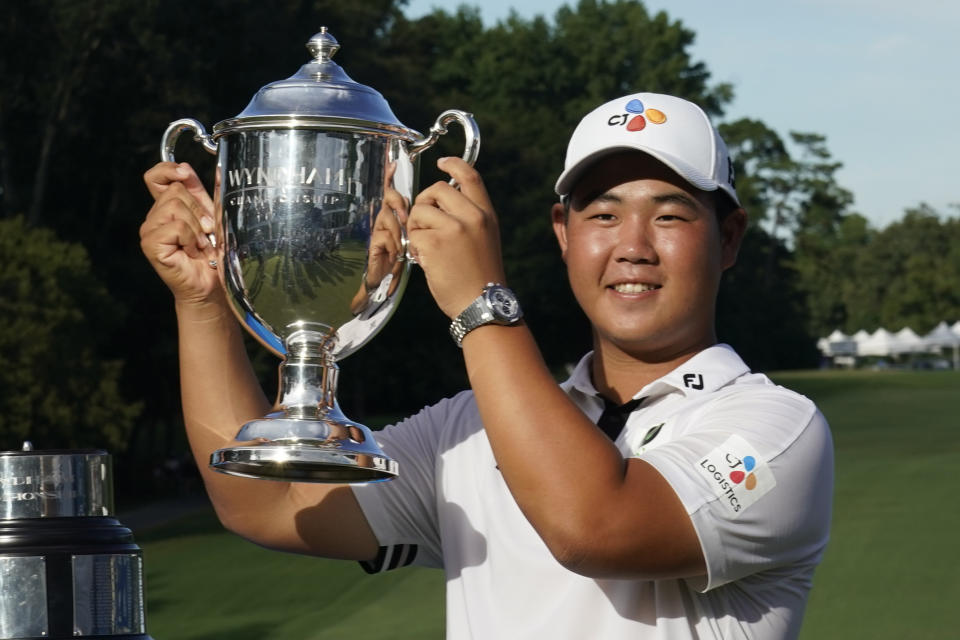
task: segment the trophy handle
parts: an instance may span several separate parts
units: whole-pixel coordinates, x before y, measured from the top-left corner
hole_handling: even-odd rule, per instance
[[[459,123],[464,130],[465,138],[465,146],[462,159],[473,167],[479,153],[480,143],[480,134],[478,126],[470,113],[460,110],[451,109],[440,114],[429,131],[429,135],[411,143],[408,149],[408,155],[412,162],[418,155],[435,144],[441,135],[448,133],[447,126],[454,122]],[[405,227],[402,231],[402,243],[404,256],[410,264],[416,264],[416,260],[410,251]],[[459,188],[455,179],[451,178],[448,183],[455,188]]]
[[[472,166],[475,162],[478,156],[480,145],[480,131],[471,113],[451,109],[440,114],[434,124],[430,129],[428,136],[414,142],[409,146],[408,153],[412,161],[421,153],[435,144],[441,135],[448,133],[447,126],[455,121],[463,127],[465,135],[465,146],[462,159]],[[457,187],[456,181],[451,179],[450,184]]]
[[[217,153],[218,145],[206,131],[203,125],[197,120],[190,118],[184,118],[170,123],[163,135],[161,143],[161,160],[167,162],[176,162],[174,152],[176,142],[181,134],[188,131],[193,131],[195,142],[201,142],[205,150],[213,155]]]
[[[177,140],[182,133],[189,131],[194,132],[194,141],[202,143],[204,149],[209,153],[215,155],[218,151],[218,144],[206,131],[202,123],[192,118],[183,118],[169,124],[163,135],[161,143],[161,160],[167,162],[176,162],[174,152]],[[217,247],[216,234],[210,233],[207,237],[213,247]],[[212,262],[211,266],[215,266]]]

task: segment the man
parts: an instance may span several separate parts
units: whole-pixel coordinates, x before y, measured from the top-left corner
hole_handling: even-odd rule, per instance
[[[480,294],[504,282],[496,219],[479,174],[456,158],[438,161],[461,187],[438,183],[423,191],[402,221],[437,304],[453,320],[452,332],[462,347],[471,388],[377,434],[384,451],[401,463],[401,477],[393,482],[351,487],[276,483],[219,476],[203,469],[208,492],[224,525],[263,546],[361,561],[371,573],[412,563],[445,568],[448,638],[785,638],[797,636],[812,576],[827,541],[832,487],[832,449],[827,424],[812,402],[751,373],[731,348],[716,343],[714,311],[720,275],[733,264],[746,224],[724,144],[699,107],[671,96],[643,93],[613,100],[584,117],[571,139],[551,218],[576,299],[593,324],[594,346],[564,385],[554,383],[508,289],[495,288],[492,305]],[[188,433],[198,461],[231,440],[239,425],[269,409],[244,356],[239,332],[207,261],[214,255],[203,235],[212,228],[212,205],[190,169],[163,163],[146,172],[146,182],[157,200],[141,230],[143,250],[175,294],[180,333],[183,400]],[[497,321],[481,322],[475,309],[491,305]]]

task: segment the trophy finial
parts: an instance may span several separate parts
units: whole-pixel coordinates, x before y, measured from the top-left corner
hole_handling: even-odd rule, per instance
[[[322,26],[320,32],[311,37],[306,46],[313,57],[315,63],[323,63],[331,61],[331,60],[340,47],[338,41],[328,32],[327,27]]]

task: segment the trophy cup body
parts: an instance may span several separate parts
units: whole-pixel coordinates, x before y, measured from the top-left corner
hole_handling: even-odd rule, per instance
[[[222,253],[218,266],[230,305],[242,324],[259,342],[282,358],[277,410],[240,428],[236,445],[213,452],[210,463],[215,470],[244,477],[313,482],[364,482],[391,479],[398,474],[398,464],[383,453],[365,426],[345,418],[336,401],[338,361],[365,345],[390,319],[406,285],[411,262],[405,252],[405,233],[398,223],[385,225],[377,217],[397,215],[383,206],[385,189],[394,189],[410,203],[415,195],[419,154],[434,143],[452,121],[461,124],[466,132],[465,161],[474,162],[479,148],[479,132],[470,114],[451,110],[440,115],[427,137],[400,124],[378,92],[352,81],[331,58],[339,47],[324,27],[307,45],[314,57],[295,75],[262,88],[241,115],[216,124],[211,137],[197,120],[187,119],[172,122],[163,136],[161,158],[173,162],[176,139],[188,130],[209,152],[218,154],[214,201],[219,220],[213,241]],[[374,229],[393,234],[390,251],[370,252]]]

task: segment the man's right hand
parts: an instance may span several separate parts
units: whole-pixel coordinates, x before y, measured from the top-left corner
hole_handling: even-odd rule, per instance
[[[144,174],[145,183],[155,201],[140,229],[141,248],[153,267],[173,293],[177,302],[183,304],[201,304],[215,300],[221,293],[218,269],[222,259],[222,248],[214,248],[206,236],[215,230],[214,205],[194,170],[187,163],[160,162]]]

